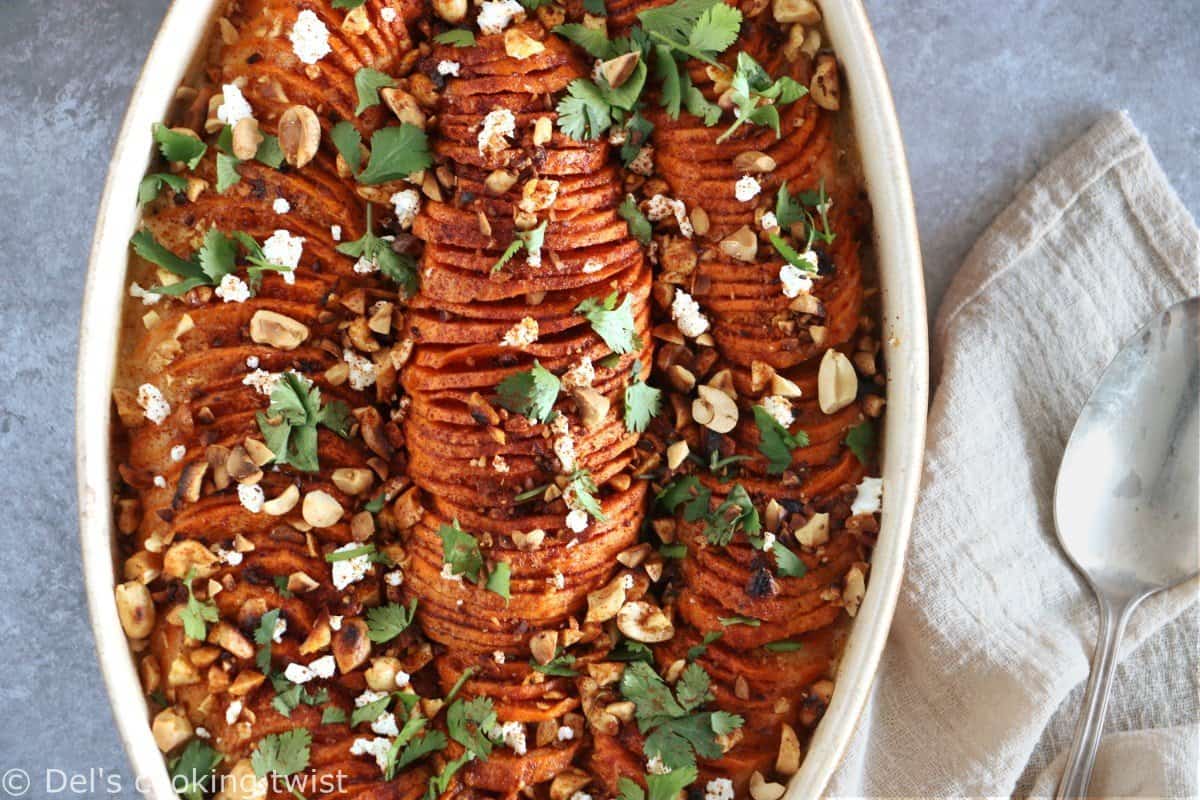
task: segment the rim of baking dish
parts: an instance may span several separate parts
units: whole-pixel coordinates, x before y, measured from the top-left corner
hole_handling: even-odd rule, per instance
[[[894,613],[921,471],[928,392],[927,315],[917,228],[904,149],[886,75],[861,0],[828,0],[822,5],[826,27],[845,73],[856,142],[873,211],[876,259],[883,301],[884,354],[888,365],[888,408],[883,440],[884,504],[867,592],[844,649],[832,701],[813,736],[801,768],[789,783],[788,800],[820,796],[845,752],[868,697]],[[136,664],[119,621],[114,600],[116,535],[112,517],[111,392],[116,366],[128,255],[128,241],[140,219],[136,190],[153,157],[152,124],[163,119],[176,90],[201,56],[219,0],[175,0],[169,8],[136,84],[115,145],[98,212],[83,301],[76,394],[76,459],[81,543],[86,593],[100,668],[106,684],[117,729],[133,769],[136,789],[151,800],[175,800],[164,757],[154,742]]]

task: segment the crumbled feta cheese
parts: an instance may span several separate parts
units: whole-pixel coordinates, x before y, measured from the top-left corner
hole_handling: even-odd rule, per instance
[[[561,571],[556,570],[553,574],[552,581],[555,587],[560,590],[565,587],[565,577]]]
[[[443,563],[442,569],[440,575],[445,580],[450,580],[457,581],[461,583],[463,579],[462,575],[454,573],[452,565],[449,563]]]
[[[227,725],[233,725],[240,716],[244,706],[243,702],[240,700],[233,700],[226,709],[225,718]]]
[[[332,225],[330,228],[331,238],[332,236],[333,241],[338,242],[342,241],[343,229],[341,225]]]
[[[526,733],[523,723],[515,721],[509,721],[493,727],[487,731],[487,736],[495,741],[501,741],[518,755],[525,755],[527,751]]]
[[[479,154],[488,155],[497,153],[507,148],[507,139],[515,134],[515,117],[511,109],[500,108],[489,111],[483,120],[480,132],[477,139]],[[484,6],[492,4],[485,0]],[[515,2],[515,0],[502,0],[506,2]]]
[[[304,64],[314,64],[330,53],[332,49],[329,43],[329,30],[313,11],[306,9],[300,12],[289,36],[295,54]]]
[[[329,623],[331,630],[336,631],[334,632],[341,630],[343,622],[343,615],[331,615],[329,619]]]
[[[379,270],[379,266],[375,261],[371,260],[364,256],[360,256],[353,266],[353,271],[358,274],[371,274]]]
[[[326,655],[310,663],[309,668],[315,678],[326,679],[333,677],[336,671],[336,661],[333,655]]]
[[[501,346],[512,347],[524,347],[535,343],[539,336],[539,327],[536,319],[526,316],[506,332],[501,341]]]
[[[223,276],[214,293],[226,303],[234,302],[243,303],[251,297],[249,286],[234,274],[230,273]]]
[[[282,376],[282,374],[271,373],[262,369],[256,369],[242,378],[242,385],[252,386],[260,394],[268,396],[272,393]]]
[[[218,546],[215,549],[215,553],[219,561],[230,566],[238,566],[244,561],[244,556],[241,552],[226,550]]]
[[[173,462],[180,462],[186,456],[186,447],[181,444],[171,448],[170,455]]]
[[[742,177],[736,182],[734,193],[737,200],[744,203],[753,200],[761,191],[761,185],[755,177],[747,175]]]
[[[381,771],[387,772],[388,764],[388,757],[392,744],[391,740],[387,738],[376,737],[371,739],[359,738],[355,739],[350,749],[352,755],[361,756],[368,755],[374,757]]]
[[[622,587],[627,591],[632,589],[634,585],[634,579],[632,574],[626,574],[622,576]]]
[[[500,474],[507,474],[510,470],[510,466],[501,454],[494,454],[491,464],[494,471]]]
[[[584,274],[592,274],[601,270],[604,266],[604,262],[596,258],[590,258],[585,261],[582,270]]]
[[[195,734],[199,739],[207,740],[211,738],[211,733],[205,728],[201,726],[195,729]]]
[[[705,791],[705,800],[734,800],[735,796],[732,781],[727,778],[719,778],[711,780],[707,783]]]
[[[569,726],[563,725],[558,728],[557,735],[557,741],[569,741],[574,739],[574,730]]]
[[[239,484],[237,488],[238,497],[241,504],[245,509],[251,513],[259,513],[262,509],[265,499],[264,491],[260,486],[248,484]]]
[[[275,265],[293,270],[297,268],[303,253],[303,245],[306,238],[293,236],[287,229],[277,229],[262,245],[263,255],[268,262]]]
[[[162,299],[163,295],[145,290],[138,283],[132,283],[129,288],[129,293],[131,297],[142,299],[143,305],[147,306],[154,305]]]
[[[782,284],[782,292],[785,297],[794,298],[801,294],[809,292],[812,288],[813,282],[809,274],[790,263],[786,263],[780,267],[779,278]],[[802,257],[808,256],[812,251],[807,251]]]
[[[760,226],[765,231],[773,231],[779,228],[778,218],[774,212],[768,211],[763,213],[760,219]]]
[[[415,189],[405,189],[391,195],[390,200],[393,206],[398,225],[405,229],[411,227],[420,207],[420,196]]]
[[[681,233],[685,238],[691,238],[694,232],[694,228],[688,216],[686,206],[681,200],[670,198],[657,193],[644,203],[644,211],[649,221],[657,222],[673,215]]]
[[[881,509],[883,486],[882,478],[870,477],[864,477],[857,487],[857,495],[851,506],[851,515],[878,513]]]
[[[586,529],[589,523],[589,518],[587,512],[582,509],[573,509],[566,515],[565,524],[567,528],[576,533],[581,533]]]
[[[155,475],[153,479],[153,485],[159,488],[166,488],[167,484],[166,480],[163,476],[159,475]]]
[[[396,20],[398,16],[397,12],[394,8],[386,7],[380,11],[380,16],[383,21],[390,24]]]
[[[444,76],[450,76],[459,77],[461,64],[456,61],[440,60],[436,67],[438,74]]]
[[[555,454],[559,461],[563,473],[568,474],[575,471],[577,462],[576,457],[575,442],[569,431],[558,436],[554,440],[553,447]]]
[[[355,698],[354,702],[356,708],[362,708],[388,696],[386,692],[377,692],[366,688],[360,695]]]
[[[579,790],[572,794],[569,800],[593,800],[592,795],[586,792]]]
[[[700,310],[699,304],[686,292],[677,287],[671,307],[671,314],[681,333],[690,338],[698,337],[709,329],[709,321]]]
[[[506,654],[500,650],[495,650],[492,655],[494,661],[498,664],[502,665],[506,663]]]
[[[762,535],[762,545],[760,549],[765,552],[771,552],[776,542],[776,537],[774,533],[767,531]]]
[[[377,374],[375,363],[346,348],[343,353],[343,360],[349,365],[349,383],[353,389],[361,391],[375,384]]]
[[[260,361],[258,357],[253,355],[246,358],[245,362],[246,366],[250,369],[255,369],[259,367]]]
[[[652,175],[654,171],[653,148],[651,145],[644,145],[633,160],[628,165],[628,170],[636,174],[648,177]]]
[[[593,363],[590,357],[584,356],[564,373],[561,379],[563,389],[569,392],[575,389],[591,387],[595,379],[596,375]]]
[[[477,18],[477,24],[481,32],[485,34],[499,34],[515,20],[520,21],[525,18],[524,9],[520,3],[515,0],[484,0],[480,6]]]
[[[397,670],[395,678],[395,685],[399,688],[404,688],[410,684],[411,676],[410,674],[402,670]]]
[[[276,621],[272,633],[272,641],[276,643],[282,643],[282,638],[287,630],[288,625],[286,619],[281,616]]]
[[[384,576],[385,583],[390,586],[394,587],[398,587],[403,584],[404,576],[403,572],[397,569],[387,572]]]
[[[368,553],[350,558],[334,561],[331,566],[332,577],[334,585],[339,591],[364,578],[370,569],[371,565]],[[352,542],[333,550],[334,553],[344,552],[361,547],[357,542]]]
[[[775,421],[785,428],[790,426],[794,422],[795,416],[790,402],[787,398],[777,395],[772,395],[763,398],[761,402],[762,406]]]
[[[383,736],[397,736],[399,733],[395,717],[391,712],[385,712],[372,722],[370,726],[373,732]]]
[[[137,397],[137,403],[143,409],[145,418],[156,424],[160,424],[171,414],[171,407],[158,388],[151,384],[147,383],[139,387]]]
[[[287,199],[280,197],[273,200],[272,207],[273,211],[277,214],[287,214],[291,209],[291,204]]]
[[[240,120],[253,117],[253,110],[239,87],[235,83],[223,84],[222,91],[223,103],[217,107],[217,116],[218,120],[230,126],[235,126]]]
[[[647,760],[646,766],[647,773],[659,775],[664,774],[670,771],[663,762],[660,756],[656,755]]]
[[[314,675],[311,669],[305,665],[294,663],[289,663],[284,671],[284,677],[293,684],[301,685],[307,683],[313,679]]]

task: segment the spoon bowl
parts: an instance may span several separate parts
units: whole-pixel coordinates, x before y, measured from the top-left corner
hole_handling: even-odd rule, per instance
[[[1107,368],[1081,412],[1065,451],[1055,489],[1054,512],[1058,538],[1065,552],[1095,591],[1100,607],[1100,634],[1082,714],[1058,798],[1086,796],[1124,627],[1134,607],[1145,597],[1195,577],[1200,569],[1200,468],[1200,298],[1192,298],[1166,309],[1129,340]]]

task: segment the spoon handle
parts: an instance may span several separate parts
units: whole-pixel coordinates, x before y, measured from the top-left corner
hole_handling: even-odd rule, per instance
[[[1111,689],[1118,662],[1119,647],[1129,617],[1140,598],[1131,599],[1119,607],[1099,593],[1100,615],[1099,634],[1083,705],[1082,714],[1077,727],[1064,774],[1056,795],[1057,800],[1086,797],[1103,728]]]

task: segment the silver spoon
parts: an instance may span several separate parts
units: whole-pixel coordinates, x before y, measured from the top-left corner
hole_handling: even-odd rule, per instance
[[[1059,542],[1096,594],[1100,609],[1099,635],[1080,719],[1057,798],[1086,797],[1105,717],[1122,635],[1134,608],[1148,596],[1194,577],[1200,567],[1198,496],[1200,492],[1198,408],[1200,401],[1200,297],[1176,304],[1157,316],[1125,345],[1104,372],[1071,433],[1057,478],[1054,512]]]

